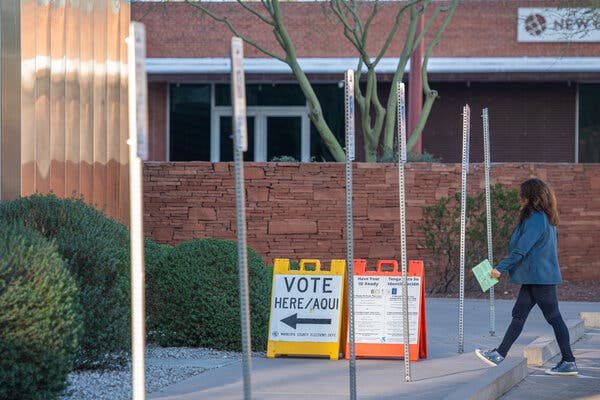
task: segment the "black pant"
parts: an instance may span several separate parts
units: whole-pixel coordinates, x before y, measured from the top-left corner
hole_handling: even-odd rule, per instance
[[[505,358],[510,348],[521,332],[529,313],[535,304],[539,306],[547,322],[552,326],[564,361],[575,361],[570,345],[569,331],[561,316],[558,306],[558,300],[555,285],[535,285],[523,284],[521,288],[512,312],[512,321],[507,330],[501,344],[497,349],[498,353]]]

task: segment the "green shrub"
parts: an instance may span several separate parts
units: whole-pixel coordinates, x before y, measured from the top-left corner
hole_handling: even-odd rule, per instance
[[[283,155],[279,156],[275,156],[269,161],[272,162],[299,162],[299,160],[292,156],[286,155]]]
[[[433,155],[433,154],[425,152],[421,153],[411,153],[413,152],[407,154],[407,163],[437,163],[442,162],[440,158]],[[398,156],[398,151],[396,147],[392,152],[383,154],[378,157],[377,162],[384,163],[397,163],[399,159]]]
[[[232,241],[216,239],[203,239],[185,242],[171,250],[160,268],[149,271],[147,297],[155,307],[155,314],[149,317],[149,330],[157,332],[156,339],[162,346],[200,346],[226,350],[241,350],[241,335],[237,243]],[[257,253],[248,247],[248,267],[251,317],[252,343],[253,350],[262,350],[266,349],[270,301],[271,271]]]
[[[66,378],[73,366],[73,357],[78,347],[78,341],[81,335],[81,322],[78,308],[76,284],[61,259],[54,244],[46,240],[38,233],[15,224],[7,225],[2,224],[0,228],[0,399],[54,399],[66,388]]]
[[[129,236],[126,226],[106,217],[106,215],[88,205],[81,199],[61,199],[53,195],[32,195],[34,196],[0,204],[0,223],[8,223],[18,221],[50,238],[55,240],[58,250],[76,281],[79,291],[78,299],[83,318],[84,333],[76,359],[76,367],[81,368],[94,368],[106,366],[116,362],[124,362],[130,346],[129,269]]]
[[[439,199],[435,205],[423,207],[423,219],[420,227],[423,231],[425,237],[422,245],[429,253],[433,262],[432,268],[433,278],[429,288],[431,293],[447,292],[452,291],[453,285],[458,285],[460,270],[460,193],[456,193],[453,199],[446,197]],[[477,287],[477,283],[469,269],[488,257],[485,193],[481,192],[474,197],[467,195],[465,261],[465,288],[469,290]],[[504,190],[501,184],[495,184],[490,191],[491,199],[492,239],[494,260],[496,264],[507,252],[509,239],[518,218],[519,202],[517,189],[509,190]]]
[[[150,341],[155,339],[155,329],[154,318],[160,310],[165,308],[164,304],[160,303],[164,298],[156,295],[155,288],[160,287],[160,282],[163,278],[162,273],[170,273],[165,268],[165,263],[172,249],[171,246],[158,244],[149,239],[145,239],[144,247],[145,275],[145,282],[146,286],[145,295],[146,327]]]

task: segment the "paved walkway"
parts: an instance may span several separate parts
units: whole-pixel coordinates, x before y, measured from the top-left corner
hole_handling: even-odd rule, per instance
[[[509,322],[513,301],[496,300],[496,317],[497,336],[491,337],[489,333],[489,302],[485,300],[465,300],[464,354],[457,354],[458,343],[457,332],[458,302],[454,299],[427,299],[428,358],[411,364],[412,383],[404,383],[404,364],[402,360],[357,360],[357,390],[359,399],[395,399],[406,396],[414,396],[420,399],[441,399],[462,387],[471,383],[491,368],[484,364],[471,353],[477,347],[494,347],[498,345]],[[342,360],[336,361],[306,358],[278,358],[274,359],[254,358],[252,362],[252,398],[266,400],[349,399],[348,363]],[[241,399],[243,395],[240,363],[236,362],[204,373],[169,387],[161,392],[149,394],[148,399],[173,400],[201,399],[220,400]],[[545,321],[539,309],[535,308],[531,313],[522,334],[511,351],[508,357],[520,358],[524,346],[540,336],[552,334],[552,329]],[[581,311],[600,311],[600,303],[563,302],[560,307],[565,319],[577,318]],[[590,341],[594,352],[600,352],[600,342]],[[584,357],[581,357],[581,366],[585,368]],[[585,375],[590,375],[589,369],[585,369]],[[524,398],[517,396],[510,399]]]
[[[524,380],[500,399],[505,400],[539,399],[550,400],[581,399],[600,399],[600,329],[591,329],[578,341],[572,345],[580,374],[576,377],[555,377],[544,374],[544,370],[556,365],[560,359],[560,355],[551,360],[543,367],[530,368],[531,374]]]

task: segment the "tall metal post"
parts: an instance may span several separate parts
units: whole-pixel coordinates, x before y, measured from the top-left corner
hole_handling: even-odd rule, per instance
[[[355,158],[355,120],[354,97],[354,70],[347,70],[345,74],[345,116],[346,138],[346,207],[347,267],[348,307],[349,329],[349,373],[350,395],[350,400],[356,400],[356,366],[355,343],[354,306],[354,270],[353,263],[354,259],[353,248],[353,198],[352,163]]]
[[[405,97],[405,88],[404,83],[399,81],[397,84],[398,114],[398,154],[399,196],[400,222],[401,260],[401,269],[403,278],[402,295],[403,317],[403,333],[404,351],[405,379],[406,383],[411,381],[410,361],[410,331],[409,320],[408,287],[407,253],[406,244],[406,223],[405,200],[405,164],[407,160],[406,137],[406,120]]]
[[[239,285],[242,351],[242,361],[244,389],[244,400],[251,400],[251,339],[247,261],[246,229],[245,200],[243,162],[243,154],[247,149],[247,133],[245,87],[245,80],[243,66],[243,40],[238,37],[233,37],[231,41],[231,95],[233,107],[234,149],[235,178],[237,225]]]
[[[490,156],[489,117],[488,108],[484,108],[482,117],[483,121],[483,133],[484,155],[485,188],[486,206],[487,235],[488,259],[491,265],[494,265],[493,254],[492,231],[491,203],[490,184],[490,168],[491,160]],[[490,301],[490,336],[495,336],[495,301],[494,286],[492,286],[489,291]]]
[[[410,58],[409,86],[408,88],[409,106],[408,133],[412,136],[422,113],[423,105],[423,90],[422,69],[425,50],[424,40],[421,40],[415,47],[415,49]],[[422,13],[417,23],[414,37],[418,38],[420,34],[423,30],[425,25],[425,17]],[[413,154],[422,154],[422,136],[420,136],[413,148]]]
[[[465,246],[466,224],[466,208],[467,186],[467,176],[469,168],[469,152],[470,130],[470,109],[469,105],[465,105],[463,109],[463,132],[462,155],[461,199],[460,251],[460,270],[459,293],[459,320],[458,343],[458,353],[464,353],[464,294],[465,272]]]
[[[143,225],[143,199],[142,160],[147,160],[148,146],[147,86],[145,64],[146,55],[145,46],[145,29],[143,24],[136,22],[130,24],[128,41],[129,127],[130,198],[131,252],[131,285],[132,329],[132,400],[145,400],[145,287]]]

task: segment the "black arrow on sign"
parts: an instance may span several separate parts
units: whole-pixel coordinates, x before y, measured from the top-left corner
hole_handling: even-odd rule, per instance
[[[327,319],[305,318],[298,318],[297,313],[285,318],[280,321],[295,329],[296,329],[297,324],[320,324],[331,325],[331,319]]]

